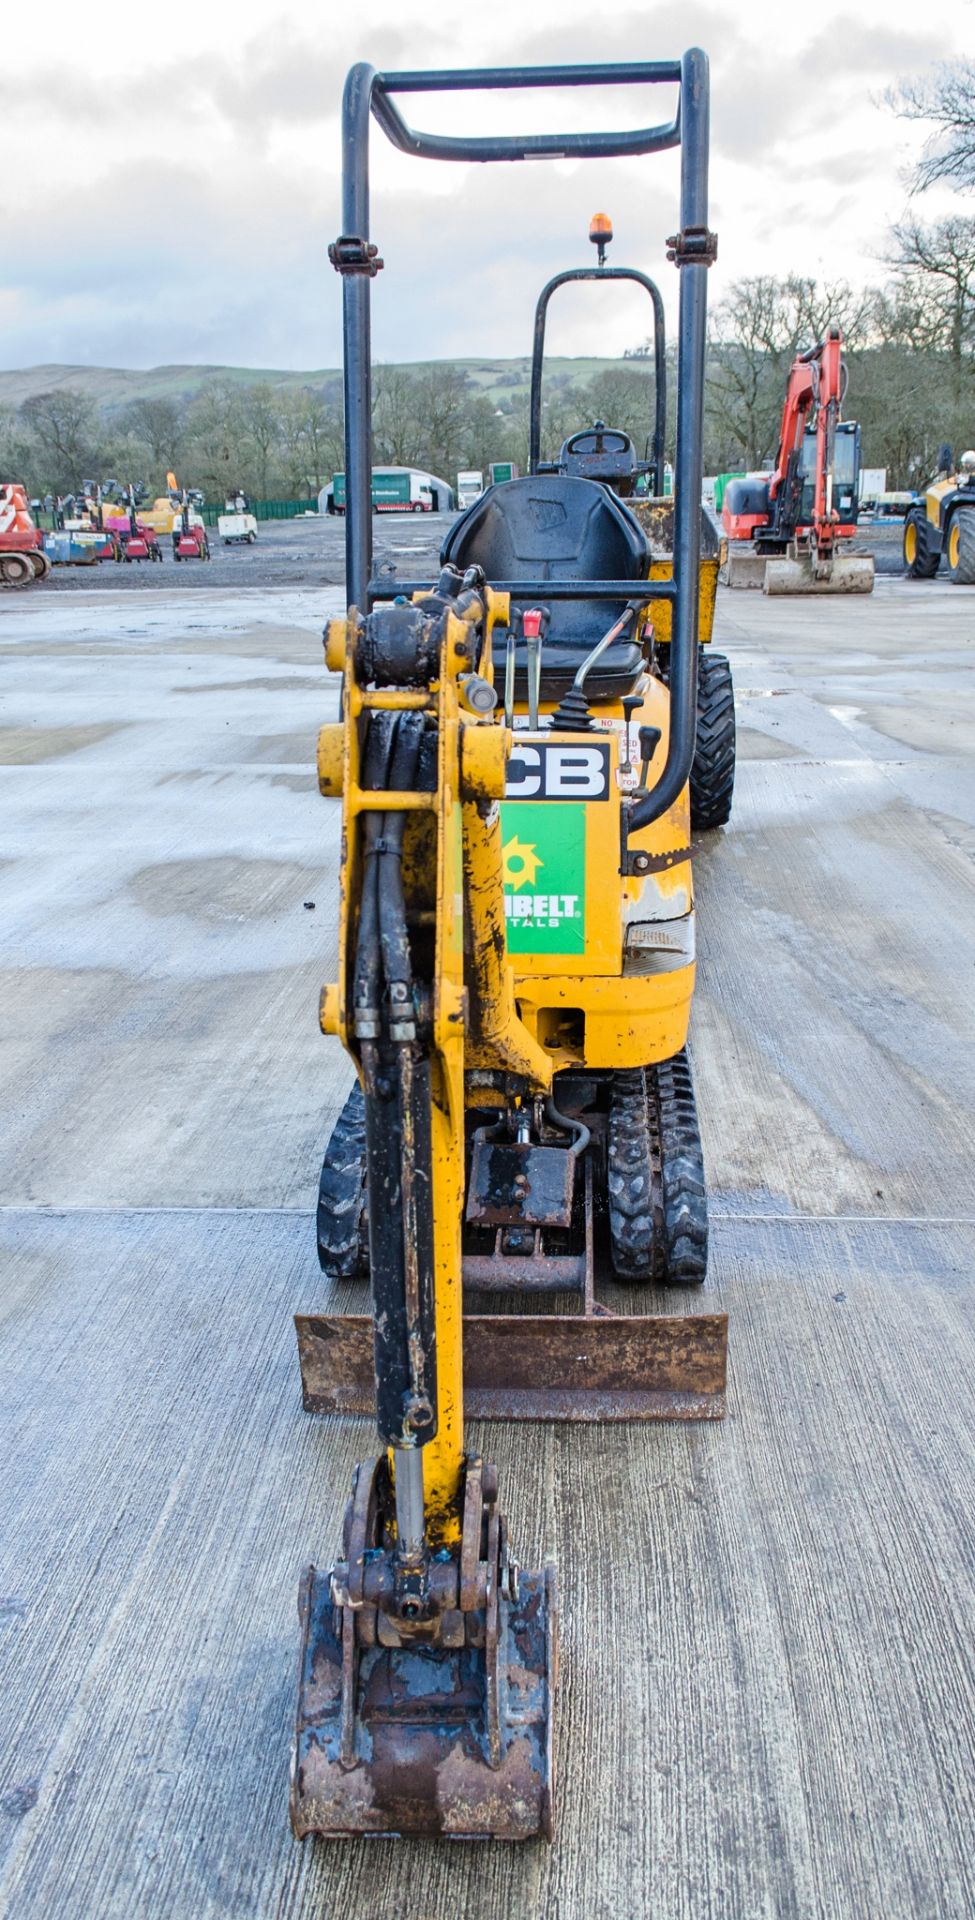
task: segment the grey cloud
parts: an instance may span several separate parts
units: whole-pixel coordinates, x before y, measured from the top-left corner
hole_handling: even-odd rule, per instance
[[[34,208],[7,209],[0,286],[14,295],[0,307],[0,365],[80,357],[142,365],[179,359],[289,366],[336,365],[340,348],[339,285],[324,256],[339,223],[338,110],[345,69],[364,53],[379,66],[467,64],[452,17],[428,30],[407,3],[404,26],[322,16],[266,26],[231,55],[176,59],[161,33],[158,63],[130,75],[124,88],[55,59],[6,94],[5,116],[19,115],[17,142],[40,138],[68,153],[77,138],[93,205],[112,212],[80,228],[71,195],[51,195],[38,225]],[[452,174],[457,188],[448,195],[417,193],[422,164],[396,155],[374,196],[374,233],[388,264],[376,287],[376,350],[380,357],[420,359],[447,353],[527,353],[536,288],[556,269],[592,256],[585,237],[588,215],[600,204],[615,216],[618,259],[650,268],[673,304],[677,278],[662,257],[676,207],[676,158],[557,169],[474,168]],[[815,35],[802,58],[784,64],[771,36],[763,48],[730,8],[667,1],[540,30],[527,12],[524,34],[504,32],[506,63],[662,57],[697,41],[711,53],[713,78],[713,218],[764,246],[781,239],[782,266],[801,265],[812,219],[805,162],[791,150],[795,136],[818,136],[817,178],[870,206],[874,236],[883,228],[884,206],[872,183],[867,90],[893,72],[932,58],[917,35],[851,22],[838,44],[833,28]],[[634,124],[660,117],[666,95],[620,88],[614,97],[575,95],[571,115],[589,125],[606,112]],[[306,163],[275,162],[273,135],[300,127]],[[410,100],[416,124],[467,111],[465,104]],[[736,260],[724,234],[716,283],[750,269],[747,254]],[[830,236],[816,231],[811,238],[828,257]],[[547,125],[564,96],[544,104]]]
[[[264,27],[237,52],[220,57],[212,53],[175,57],[163,51],[156,64],[133,68],[122,87],[114,76],[85,72],[81,65],[52,61],[20,76],[5,105],[5,113],[29,121],[40,113],[44,121],[56,120],[68,139],[73,129],[99,127],[109,141],[112,130],[163,117],[175,125],[199,122],[213,113],[249,139],[262,141],[275,126],[337,121],[342,84],[347,67],[360,55],[361,28],[348,21],[299,32],[287,21]],[[384,26],[369,35],[374,64],[396,65],[406,59],[412,38],[404,29]]]

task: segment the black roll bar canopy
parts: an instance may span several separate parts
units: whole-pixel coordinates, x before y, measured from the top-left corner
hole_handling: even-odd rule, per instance
[[[372,541],[371,480],[372,469],[370,284],[382,265],[369,235],[369,122],[372,115],[397,149],[418,157],[463,162],[513,161],[534,158],[605,158],[638,155],[681,147],[680,229],[668,242],[668,255],[680,270],[678,341],[678,411],[675,469],[674,581],[666,597],[655,582],[654,594],[673,601],[670,677],[671,709],[667,760],[653,792],[633,804],[627,822],[631,831],[651,823],[675,803],[688,779],[694,752],[696,713],[698,595],[707,270],[716,254],[716,242],[707,225],[709,86],[707,57],[694,47],[677,60],[596,65],[378,73],[365,62],[352,67],[345,84],[342,114],[343,171],[342,234],[328,251],[343,280],[347,598],[364,611],[372,599],[389,596],[388,583],[371,583]],[[662,84],[678,86],[678,104],[672,119],[634,130],[494,136],[436,135],[415,130],[405,121],[392,96],[415,93]],[[518,582],[518,593],[543,596],[552,583]]]
[[[569,269],[553,277],[542,290],[537,303],[534,327],[530,398],[530,438],[529,471],[532,475],[539,470],[541,455],[541,399],[547,308],[553,294],[567,283],[583,281],[631,281],[643,286],[651,299],[654,316],[654,366],[655,398],[653,431],[650,440],[650,466],[653,477],[653,491],[657,496],[663,493],[666,419],[666,378],[664,309],[659,289],[651,279],[636,268],[601,266]]]

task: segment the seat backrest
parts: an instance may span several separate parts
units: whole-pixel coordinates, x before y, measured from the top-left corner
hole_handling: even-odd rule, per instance
[[[444,542],[440,559],[462,569],[478,563],[489,581],[618,579],[635,581],[646,577],[649,557],[647,540],[638,522],[605,487],[588,479],[562,475],[538,475],[505,482],[488,490],[453,525]],[[611,626],[626,602],[584,601],[552,601],[548,645],[596,639]]]

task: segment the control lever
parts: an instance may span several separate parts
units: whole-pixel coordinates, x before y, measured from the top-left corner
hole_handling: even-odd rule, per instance
[[[625,718],[624,729],[624,748],[619,767],[619,774],[628,777],[632,772],[630,727],[633,715],[643,704],[643,694],[624,695],[621,702]]]
[[[504,712],[506,728],[510,730],[513,726],[515,682],[515,636],[509,632],[506,646]]]
[[[650,767],[654,754],[662,736],[660,728],[652,725],[642,725],[639,729],[639,740],[641,759],[640,788],[646,791]]]
[[[539,724],[539,707],[543,632],[549,617],[547,608],[526,608],[522,615],[522,632],[526,643],[527,663],[528,716],[530,730],[537,731]]]

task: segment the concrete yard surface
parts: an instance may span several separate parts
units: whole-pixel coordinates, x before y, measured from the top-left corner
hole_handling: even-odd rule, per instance
[[[725,1423],[696,1426],[480,1426],[471,1437],[497,1463],[515,1551],[525,1566],[555,1556],[562,1594],[562,1680],[557,1719],[558,1831],[554,1846],[294,1842],[287,1825],[287,1769],[297,1664],[296,1601],[301,1565],[334,1554],[353,1465],[373,1449],[372,1424],[303,1415],[291,1314],[325,1306],[312,1220],[320,1150],[352,1076],[339,1048],[317,1033],[317,992],[336,964],[338,813],[315,789],[314,733],[336,710],[337,682],[321,668],[320,626],[339,589],[10,595],[0,611],[0,1100],[0,1515],[0,1920],[521,1920],[957,1920],[975,1910],[975,1650],[973,1253],[975,592],[882,577],[870,599],[784,600],[721,592],[717,634],[735,669],[741,754],[733,824],[696,849],[700,968],[691,1037],[714,1217],[708,1302],[731,1313],[731,1387]]]

